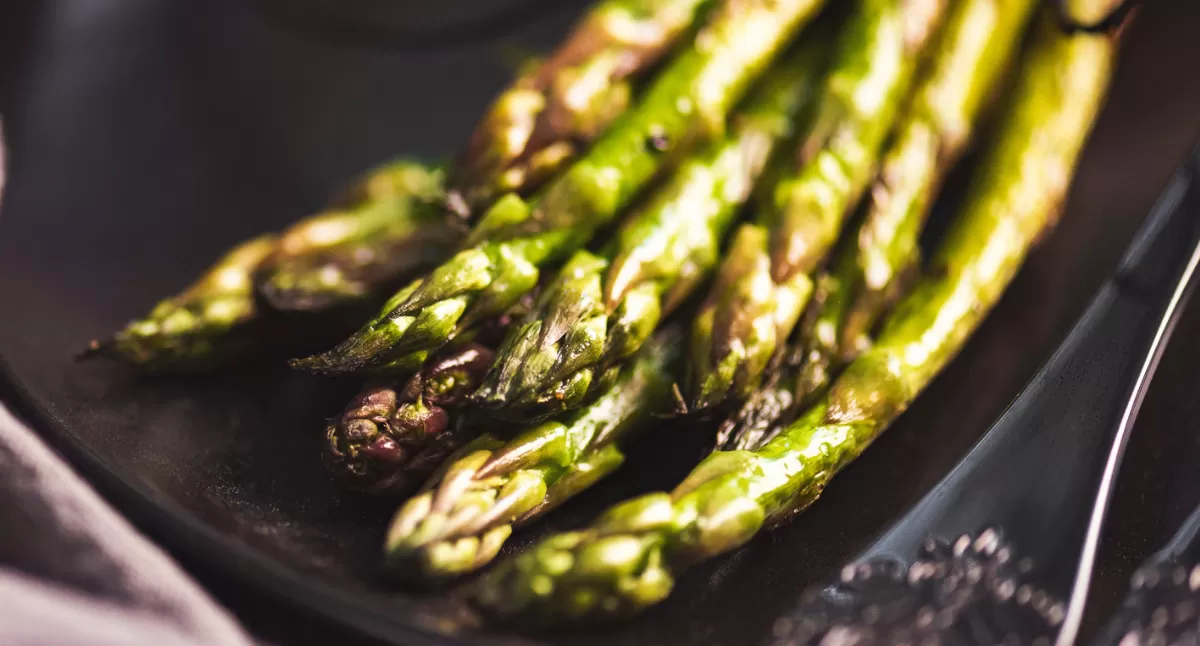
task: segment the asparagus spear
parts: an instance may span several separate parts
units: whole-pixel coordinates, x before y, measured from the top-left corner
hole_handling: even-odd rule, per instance
[[[274,310],[310,311],[327,309],[375,295],[385,288],[394,289],[401,278],[450,254],[456,236],[436,206],[444,197],[443,170],[410,160],[398,160],[373,171],[357,184],[350,192],[324,212],[301,221],[281,234],[275,250],[263,263],[256,278],[261,295]]]
[[[699,410],[712,407],[731,399],[744,399],[759,385],[768,361],[791,331],[806,304],[812,288],[808,274],[815,269],[837,237],[847,212],[853,207],[869,179],[880,148],[912,79],[917,54],[924,48],[944,12],[944,1],[860,0],[842,33],[812,130],[798,150],[798,167],[778,184],[757,225],[746,225],[693,327],[689,407]]]
[[[994,93],[1016,48],[1034,3],[1030,0],[967,0],[951,7],[941,34],[931,51],[902,118],[882,159],[879,173],[868,192],[867,210],[853,242],[854,246],[840,256],[831,275],[818,279],[813,315],[799,343],[783,352],[785,359],[763,387],[754,392],[718,432],[718,446],[727,450],[756,448],[826,387],[833,373],[868,346],[870,332],[881,314],[901,293],[905,279],[919,269],[918,235],[942,179],[969,143],[985,99]]]
[[[199,370],[210,367],[242,349],[249,341],[249,329],[260,313],[254,297],[253,272],[274,249],[278,238],[266,234],[243,243],[222,257],[183,292],[158,303],[145,318],[133,321],[107,341],[92,340],[82,357],[111,356],[150,372]]]
[[[301,221],[280,235],[261,235],[229,251],[183,292],[161,302],[144,318],[132,322],[108,341],[92,341],[84,356],[109,355],[149,371],[181,371],[205,369],[237,356],[260,340],[255,333],[282,330],[283,321],[263,321],[274,311],[324,311],[356,301],[397,283],[404,275],[435,258],[447,255],[455,236],[434,205],[442,199],[442,170],[404,159],[387,165],[369,174],[332,209]],[[257,303],[256,290],[266,303]]]
[[[744,202],[777,143],[791,135],[793,121],[810,97],[824,50],[822,38],[810,39],[774,71],[735,118],[731,135],[687,159],[629,220],[603,252],[580,251],[568,262],[524,324],[511,330],[475,400],[527,420],[576,406],[595,380],[638,350],[663,318],[691,294],[717,263],[719,246],[739,206]]]
[[[879,175],[869,190],[867,211],[849,252],[842,255],[826,280],[818,312],[806,330],[804,366],[798,378],[798,401],[807,401],[828,384],[831,374],[861,351],[882,311],[899,296],[905,277],[916,273],[919,262],[918,238],[940,183],[968,145],[985,100],[994,93],[1016,48],[1034,4],[1031,0],[960,1],[950,10],[944,35],[933,52],[881,164]]]
[[[580,147],[598,135],[629,106],[632,81],[652,68],[686,33],[708,0],[604,0],[589,11],[548,60],[521,76],[496,99],[475,130],[452,170],[448,203],[453,213],[467,222],[473,213],[483,210],[498,196],[508,192],[528,194],[578,154]]]
[[[636,359],[625,366],[612,386],[592,403],[555,420],[530,428],[508,441],[494,434],[483,434],[427,484],[424,491],[407,502],[396,515],[389,530],[385,550],[389,564],[403,576],[436,580],[472,572],[491,561],[512,531],[513,526],[528,523],[616,470],[625,458],[615,442],[635,428],[644,426],[650,413],[668,404],[671,378],[667,371],[677,355],[681,334],[669,329],[657,336]]]
[[[1026,61],[1000,131],[971,188],[965,208],[934,257],[931,268],[890,315],[874,345],[852,362],[812,408],[758,451],[715,452],[673,492],[646,495],[608,510],[588,529],[553,536],[490,573],[474,593],[479,606],[497,618],[537,623],[602,618],[635,612],[668,596],[675,577],[688,566],[744,544],[762,529],[780,523],[812,503],[835,473],[855,458],[901,412],[959,350],[1011,280],[1032,244],[1051,227],[1065,194],[1079,154],[1106,89],[1115,48],[1110,37],[1063,34],[1054,20],[1047,19]]]
[[[611,221],[689,139],[719,137],[731,108],[783,46],[815,12],[823,0],[726,0],[697,34],[692,45],[679,54],[649,88],[643,100],[619,119],[586,154],[528,203],[512,192],[497,201],[469,235],[464,249],[447,262],[396,295],[379,316],[341,345],[324,354],[293,361],[294,366],[321,373],[359,372],[408,354],[416,360],[466,327],[502,311],[536,284],[542,267],[564,257],[588,242],[598,228]]]
[[[472,343],[444,354],[398,387],[385,382],[369,384],[353,398],[340,416],[327,424],[325,459],[330,470],[351,488],[371,494],[397,494],[403,492],[414,479],[429,475],[442,459],[471,437],[453,425],[449,409],[459,404],[474,390],[492,359],[492,352],[484,346]]]
[[[477,389],[494,357],[492,349],[505,329],[529,311],[537,290],[521,298],[516,306],[441,350],[424,366],[401,363],[381,369],[381,374],[393,373],[408,376],[405,380],[379,378],[369,382],[348,404],[341,415],[327,423],[324,458],[331,472],[350,488],[367,493],[390,496],[405,493],[413,483],[428,477],[450,454],[479,435],[479,426],[463,416],[467,411],[460,408],[468,395]]]

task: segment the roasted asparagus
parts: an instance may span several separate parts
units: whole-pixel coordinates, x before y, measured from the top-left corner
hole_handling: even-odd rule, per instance
[[[1006,113],[969,192],[965,207],[933,258],[929,269],[888,318],[874,345],[851,363],[811,409],[758,450],[712,453],[674,492],[650,494],[611,508],[587,529],[553,536],[498,567],[479,583],[473,598],[481,609],[500,620],[520,620],[529,625],[610,618],[638,611],[667,597],[677,576],[690,565],[743,545],[763,529],[784,521],[813,502],[836,472],[854,459],[897,417],[955,354],[999,298],[1032,245],[1053,225],[1108,83],[1115,47],[1109,36],[1063,33],[1057,21],[1046,17],[1035,44],[1024,61]]]

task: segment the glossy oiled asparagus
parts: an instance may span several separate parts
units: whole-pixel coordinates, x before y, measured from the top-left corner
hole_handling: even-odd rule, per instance
[[[295,325],[307,327],[316,321],[263,320],[276,311],[321,312],[385,293],[413,271],[448,255],[457,237],[436,206],[443,200],[443,172],[438,168],[402,159],[371,172],[329,210],[302,220],[280,235],[262,235],[242,244],[225,255],[185,291],[158,304],[147,317],[133,322],[107,342],[93,341],[85,356],[99,354],[113,356],[148,371],[177,371],[210,368],[260,346],[299,335],[291,334]]]
[[[351,488],[373,494],[388,495],[399,494],[434,471],[443,458],[473,436],[455,427],[449,409],[459,404],[476,388],[492,359],[492,351],[478,344],[468,344],[437,358],[398,387],[391,384],[371,384],[358,393],[339,417],[329,422],[326,431],[326,462],[332,472]]]
[[[1077,158],[1107,88],[1114,48],[1108,37],[1063,35],[1055,21],[1047,20],[1022,67],[1009,110],[968,194],[966,206],[932,260],[930,269],[888,318],[875,344],[850,364],[814,406],[758,451],[716,452],[706,459],[674,492],[651,494],[611,508],[587,529],[553,536],[499,567],[481,582],[475,596],[480,607],[497,618],[535,623],[604,618],[638,611],[666,597],[679,573],[692,564],[742,545],[764,528],[779,523],[813,502],[834,474],[859,455],[955,355],[1010,282],[1032,244],[1052,225],[1066,193]]]
[[[857,0],[855,10],[843,28],[810,134],[801,143],[796,168],[779,182],[759,219],[761,224],[745,226],[693,328],[688,403],[692,409],[705,409],[733,399],[744,399],[759,385],[768,362],[795,325],[812,291],[808,274],[817,268],[837,237],[844,220],[868,182],[880,148],[913,77],[917,59],[944,14],[944,0]]]
[[[184,371],[204,369],[228,358],[253,340],[247,337],[249,326],[259,317],[260,309],[256,302],[253,276],[260,263],[275,249],[277,238],[271,234],[245,242],[223,256],[186,290],[157,304],[145,318],[133,321],[107,341],[92,341],[83,356],[111,356],[148,371]]]
[[[452,169],[448,199],[453,214],[465,221],[486,209],[495,198],[508,192],[526,195],[576,157],[582,147],[600,133],[629,106],[632,94],[631,83],[655,65],[687,32],[701,10],[711,0],[603,0],[588,12],[548,59],[520,77],[495,100],[479,124]]]
[[[920,252],[917,240],[940,182],[968,145],[986,99],[994,95],[1008,68],[1035,2],[1028,0],[964,0],[953,5],[938,44],[934,47],[891,143],[883,157],[878,176],[868,192],[868,208],[852,245],[838,260],[831,274],[820,282],[820,308],[806,332],[804,366],[798,379],[798,401],[807,401],[827,385],[832,374],[861,351],[882,311],[900,295],[904,278],[917,272]]]
[[[832,273],[819,279],[810,320],[795,347],[788,348],[778,369],[723,425],[718,435],[718,447],[728,450],[756,448],[826,387],[834,373],[869,345],[869,335],[882,312],[900,296],[905,282],[919,270],[918,236],[935,195],[947,170],[957,161],[970,140],[985,101],[997,92],[1035,3],[1031,0],[964,0],[951,6],[936,44],[930,50],[899,123],[882,158],[879,173],[867,193],[866,212],[850,246],[839,256]]]
[[[434,579],[464,574],[491,562],[516,525],[527,523],[588,487],[618,468],[625,458],[615,442],[635,427],[645,427],[652,412],[667,407],[672,376],[668,371],[676,359],[682,334],[666,329],[626,366],[611,387],[588,405],[562,417],[527,430],[507,441],[496,434],[484,434],[471,443],[426,486],[426,490],[408,501],[393,519],[385,548],[389,563],[401,576]]]
[[[294,362],[295,366],[322,373],[360,372],[409,354],[417,361],[470,325],[504,310],[536,284],[543,266],[573,252],[591,239],[596,229],[610,222],[689,139],[719,137],[733,106],[787,42],[815,12],[822,0],[727,0],[717,7],[691,44],[666,67],[637,105],[609,128],[586,154],[529,202],[511,192],[496,202],[468,237],[466,247],[453,258],[396,295],[379,316],[345,342],[327,353]]]
[[[769,73],[764,83],[735,117],[730,135],[686,159],[672,175],[624,225],[609,245],[600,252],[580,251],[567,263],[523,324],[511,330],[475,401],[523,420],[544,416],[578,405],[601,376],[638,350],[665,316],[690,295],[717,263],[720,245],[737,210],[747,197],[776,145],[793,133],[796,117],[809,101],[825,53],[824,38],[810,36],[807,42]]]
[[[260,292],[272,309],[292,311],[322,310],[370,297],[379,297],[384,290],[396,288],[405,277],[450,255],[458,238],[437,206],[444,198],[443,170],[410,160],[397,160],[370,173],[348,193],[323,213],[304,219],[281,234],[274,252],[265,260],[255,276]]]

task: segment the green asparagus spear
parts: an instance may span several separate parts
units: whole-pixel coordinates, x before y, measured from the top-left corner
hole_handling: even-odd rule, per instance
[[[943,0],[858,0],[857,9],[844,28],[811,132],[799,147],[797,168],[778,184],[757,225],[748,225],[738,236],[738,245],[728,259],[693,328],[689,406],[697,411],[746,397],[759,385],[769,360],[797,322],[813,289],[808,275],[825,256],[870,178],[879,150],[912,80],[916,59],[945,13]]]
[[[576,406],[595,380],[638,350],[664,317],[691,294],[717,264],[719,246],[739,206],[744,202],[777,143],[791,135],[796,114],[809,102],[825,49],[822,38],[809,38],[788,60],[770,72],[765,82],[735,117],[731,135],[686,160],[623,227],[603,252],[580,251],[569,261],[523,325],[513,329],[498,353],[496,362],[474,400],[525,420],[548,415]]]
[[[1007,68],[1035,2],[1031,0],[967,0],[953,5],[938,45],[931,52],[926,66],[868,195],[867,211],[851,248],[839,258],[831,275],[822,280],[820,306],[810,325],[806,326],[804,366],[798,378],[797,401],[807,402],[828,384],[831,375],[863,349],[882,311],[899,296],[905,278],[918,271],[919,255],[918,238],[933,198],[947,171],[955,164],[969,142],[986,98],[993,95]]]
[[[111,356],[150,372],[174,372],[206,369],[241,350],[250,340],[249,328],[259,315],[254,293],[253,273],[259,265],[275,248],[277,237],[266,234],[243,243],[222,257],[194,283],[181,293],[158,303],[145,318],[133,321],[107,341],[92,340],[82,357]]]
[[[818,279],[811,318],[795,347],[787,348],[776,371],[719,429],[717,446],[725,450],[752,450],[785,424],[827,386],[833,374],[869,345],[869,334],[882,313],[901,293],[906,279],[919,269],[918,237],[933,198],[947,170],[958,160],[971,138],[984,101],[996,91],[1034,5],[1031,0],[966,0],[951,7],[937,44],[931,49],[900,123],[882,159],[879,173],[868,192],[867,211],[850,248],[840,255],[832,273]]]
[[[625,458],[615,442],[636,427],[644,427],[650,413],[667,405],[672,377],[667,373],[677,354],[682,335],[669,329],[660,334],[636,359],[626,365],[613,385],[592,403],[555,420],[533,427],[508,440],[494,434],[484,434],[470,444],[419,493],[401,508],[391,524],[385,548],[389,564],[403,577],[437,580],[471,572],[491,562],[515,526],[528,523],[617,469]]]
[[[1115,48],[1109,36],[1065,35],[1053,19],[1047,19],[1022,69],[1012,105],[968,195],[965,208],[934,257],[931,268],[887,320],[875,344],[847,367],[816,405],[759,450],[712,453],[673,493],[653,493],[609,509],[588,529],[553,536],[491,572],[474,592],[479,607],[499,619],[536,623],[606,618],[638,611],[668,596],[676,576],[690,565],[743,545],[762,529],[780,523],[812,503],[835,473],[855,458],[901,412],[955,354],[1004,291],[1032,244],[1051,227],[1068,187],[1077,158],[1106,90]]]
[[[458,448],[457,442],[469,440],[470,436],[452,425],[449,409],[461,403],[476,387],[492,360],[492,351],[478,344],[468,344],[445,354],[408,379],[398,388],[386,383],[370,384],[353,399],[340,416],[327,425],[325,459],[330,470],[351,488],[368,493],[385,495],[402,494],[414,480],[429,476],[444,457]]]
[[[632,95],[631,82],[654,66],[684,36],[708,0],[603,0],[586,14],[548,60],[521,76],[497,98],[476,128],[452,170],[448,203],[453,213],[466,222],[505,192],[527,195],[577,155],[581,147],[594,138],[628,107]]]
[[[443,200],[442,170],[414,162],[398,160],[371,173],[330,210],[301,221],[282,234],[261,236],[240,245],[223,257],[183,293],[160,302],[146,318],[133,322],[107,342],[93,341],[83,356],[109,355],[151,372],[172,372],[208,369],[262,343],[265,333],[291,338],[298,335],[279,334],[286,320],[263,321],[275,311],[324,311],[347,305],[393,286],[417,267],[448,255],[456,237],[435,205]],[[266,305],[257,302],[256,290]]]
[[[725,0],[695,37],[692,45],[676,56],[648,90],[644,98],[609,128],[590,150],[529,203],[512,192],[497,201],[470,234],[465,247],[456,256],[393,297],[380,316],[343,343],[325,354],[293,361],[294,366],[321,373],[360,372],[407,354],[416,357],[446,342],[464,328],[500,312],[536,284],[543,266],[565,257],[589,241],[598,228],[610,222],[691,138],[710,140],[720,136],[732,107],[780,50],[820,6],[823,0]]]
[[[256,278],[260,292],[268,304],[275,310],[306,311],[323,310],[379,294],[384,289],[395,289],[398,282],[415,270],[449,257],[457,237],[437,206],[444,199],[443,170],[416,162],[400,159],[370,173],[347,195],[325,212],[303,220],[281,234],[276,249],[263,263]]]

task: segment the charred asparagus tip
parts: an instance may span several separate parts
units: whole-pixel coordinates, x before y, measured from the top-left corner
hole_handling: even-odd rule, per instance
[[[410,455],[391,435],[381,429],[382,425],[366,418],[340,422],[331,422],[328,426],[326,460],[332,473],[352,488],[369,493],[380,494],[394,493],[406,487],[410,479],[404,469]]]
[[[414,477],[426,475],[430,460],[448,451],[451,419],[448,407],[458,404],[477,384],[492,355],[488,348],[475,344],[468,344],[442,356],[398,388],[389,386],[368,387],[358,394],[338,419],[330,422],[327,432],[326,456],[333,472],[353,488],[379,494],[399,493]]]

